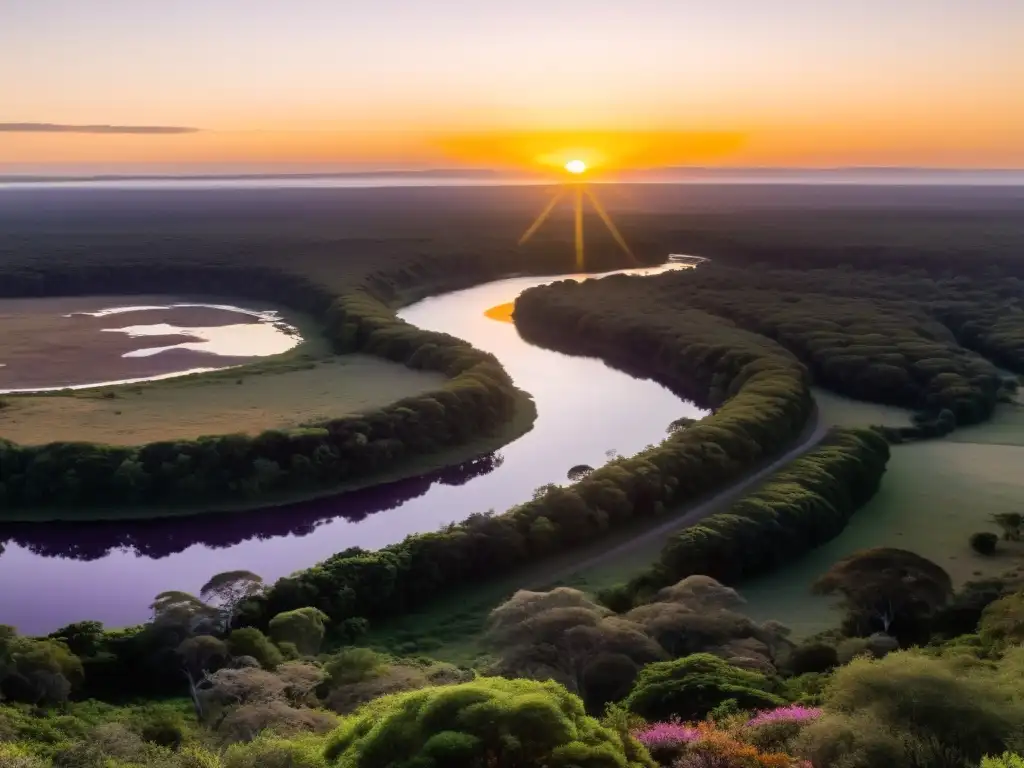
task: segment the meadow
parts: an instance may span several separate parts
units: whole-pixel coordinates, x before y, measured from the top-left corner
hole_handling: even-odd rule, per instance
[[[1020,471],[1024,457],[1024,414],[1020,405],[1000,405],[991,422],[961,429],[942,439],[895,446],[879,493],[853,519],[843,535],[775,573],[743,584],[743,593],[749,601],[745,611],[753,617],[776,619],[792,627],[798,636],[807,636],[834,627],[837,616],[830,599],[811,594],[810,586],[837,560],[863,548],[883,546],[909,549],[944,567],[959,588],[971,581],[1000,576],[1024,568],[1024,548],[1018,542],[1002,542],[994,556],[982,556],[970,549],[969,538],[974,532],[1001,530],[990,519],[997,513],[1019,513],[1024,495],[1024,476]],[[849,422],[862,409],[862,423],[872,423],[878,412],[874,406],[846,401],[837,409],[823,409],[827,418]]]
[[[208,435],[239,433],[254,435],[270,429],[296,429],[332,418],[361,413],[440,387],[446,381],[440,374],[416,370],[372,356],[355,354],[312,359],[301,368],[279,372],[250,373],[244,368],[213,376],[197,375],[139,386],[107,388],[70,395],[8,396],[0,415],[0,432],[5,438],[28,446],[57,441],[134,445],[165,440],[186,440]]]

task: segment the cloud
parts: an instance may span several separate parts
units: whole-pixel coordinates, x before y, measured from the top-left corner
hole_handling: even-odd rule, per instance
[[[67,133],[90,134],[184,134],[200,132],[198,128],[177,126],[135,126],[113,125],[75,125],[48,123],[0,123],[0,133]]]

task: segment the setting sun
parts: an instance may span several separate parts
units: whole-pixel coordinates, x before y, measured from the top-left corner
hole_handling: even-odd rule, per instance
[[[581,174],[585,172],[587,168],[586,162],[578,159],[568,161],[564,166],[567,171],[574,174]]]

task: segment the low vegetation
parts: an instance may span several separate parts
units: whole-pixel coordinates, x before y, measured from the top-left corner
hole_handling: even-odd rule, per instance
[[[347,416],[379,409],[404,398],[419,395],[443,385],[445,379],[440,374],[412,370],[404,366],[363,355],[343,355],[308,362],[302,369],[273,373],[189,378],[137,387],[120,387],[117,398],[105,398],[101,394],[84,392],[71,396],[11,396],[10,406],[0,417],[0,433],[9,441],[26,445],[39,445],[54,442],[90,442],[111,445],[137,445],[161,441],[189,441],[208,435],[239,433],[253,437],[272,429],[293,430],[327,421],[326,415]]]

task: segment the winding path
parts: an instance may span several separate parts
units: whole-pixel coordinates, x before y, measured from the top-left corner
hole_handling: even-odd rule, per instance
[[[768,477],[787,463],[812,450],[831,429],[821,419],[816,405],[808,422],[796,443],[789,450],[759,467],[725,488],[682,506],[672,518],[657,526],[641,533],[632,539],[547,576],[542,581],[536,581],[523,587],[529,589],[541,589],[563,581],[576,574],[599,565],[608,560],[622,556],[648,543],[662,539],[673,533],[696,524],[710,515],[722,511],[758,486]]]

